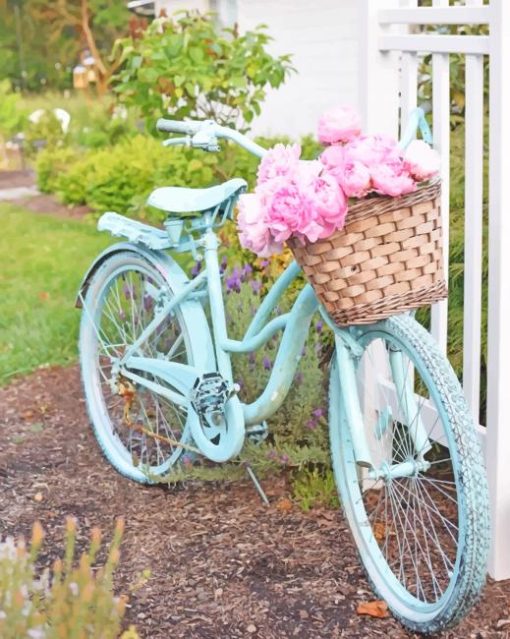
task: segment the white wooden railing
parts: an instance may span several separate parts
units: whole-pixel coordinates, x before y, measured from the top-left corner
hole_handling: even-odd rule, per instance
[[[510,80],[510,0],[493,0],[485,7],[482,0],[465,0],[464,6],[449,6],[449,0],[432,0],[432,7],[418,7],[418,0],[361,0],[360,5],[360,103],[368,131],[385,131],[396,136],[407,115],[417,103],[418,73],[420,56],[432,54],[432,111],[434,142],[442,157],[442,208],[446,247],[448,247],[450,174],[450,53],[465,55],[466,69],[465,104],[465,219],[463,370],[464,393],[474,416],[479,415],[481,343],[482,285],[489,286],[488,319],[487,425],[479,429],[486,457],[490,486],[493,529],[489,572],[496,579],[510,578],[510,471],[510,404]],[[490,71],[489,192],[489,282],[482,282],[484,102],[483,71],[484,56],[489,56]],[[453,35],[432,29],[426,33],[417,31],[418,25],[443,25],[489,24],[489,35]],[[442,349],[446,351],[448,307],[445,301],[433,307],[431,330]],[[445,250],[445,266],[448,270],[448,250]]]

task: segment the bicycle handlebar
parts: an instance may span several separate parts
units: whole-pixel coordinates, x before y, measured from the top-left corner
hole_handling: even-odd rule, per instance
[[[196,134],[199,129],[204,126],[204,122],[210,122],[208,121],[178,121],[162,118],[157,121],[156,127],[159,131],[173,133],[178,133],[190,135]]]
[[[176,133],[185,134],[191,137],[190,142],[190,146],[207,150],[217,150],[217,139],[229,139],[256,156],[261,157],[266,153],[266,149],[257,144],[241,133],[233,129],[219,125],[212,120],[196,121],[198,120],[179,121],[161,118],[157,122],[156,127],[159,131],[171,133]],[[175,144],[184,143],[184,141],[173,143]]]

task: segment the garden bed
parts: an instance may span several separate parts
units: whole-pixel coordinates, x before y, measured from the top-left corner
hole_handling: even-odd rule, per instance
[[[3,436],[0,457],[0,475],[3,489],[0,494],[0,535],[28,535],[35,518],[41,521],[47,534],[41,558],[48,564],[61,552],[66,515],[78,517],[80,549],[86,546],[91,526],[99,525],[107,537],[112,533],[115,517],[124,516],[126,523],[122,557],[116,584],[117,591],[127,593],[136,582],[140,587],[131,593],[126,622],[136,624],[141,637],[153,639],[181,638],[198,639],[234,638],[251,636],[266,639],[329,637],[367,638],[391,635],[396,638],[412,637],[395,620],[361,617],[355,613],[359,603],[373,599],[341,515],[337,511],[318,509],[303,514],[288,500],[285,479],[262,481],[271,501],[270,508],[262,505],[250,482],[205,485],[194,482],[177,488],[139,486],[117,475],[101,457],[86,420],[77,367],[43,369],[0,390],[0,424]],[[482,638],[507,637],[510,630],[510,582],[489,583],[479,604],[458,629],[442,636]],[[149,568],[152,577],[141,586],[140,574]]]

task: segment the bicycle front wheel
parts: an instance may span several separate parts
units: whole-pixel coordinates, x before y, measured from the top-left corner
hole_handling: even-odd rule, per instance
[[[464,616],[475,601],[484,583],[489,540],[489,523],[487,485],[477,434],[454,372],[426,330],[409,316],[395,316],[383,322],[360,329],[358,341],[362,351],[361,357],[353,361],[362,424],[374,465],[374,469],[362,468],[356,463],[352,431],[361,424],[350,423],[342,386],[342,374],[335,359],[331,370],[330,389],[330,434],[334,473],[342,504],[363,564],[376,591],[402,623],[414,631],[430,633],[452,626]]]

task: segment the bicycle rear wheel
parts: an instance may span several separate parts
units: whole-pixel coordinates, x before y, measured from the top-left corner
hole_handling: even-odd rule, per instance
[[[159,268],[139,254],[127,250],[111,255],[93,274],[85,296],[80,331],[80,359],[86,402],[95,435],[105,456],[120,473],[138,482],[149,483],[168,472],[179,460],[186,445],[191,443],[189,410],[170,401],[145,387],[131,383],[115,370],[115,364],[153,319],[159,308],[174,295],[174,285],[166,274],[166,264],[162,263]],[[211,349],[207,324],[201,306],[195,302],[187,302],[165,317],[155,331],[137,350],[137,355],[185,364],[204,366]],[[157,377],[144,373],[152,381],[163,383]],[[191,320],[195,329],[192,337]]]
[[[429,633],[452,626],[464,616],[475,601],[484,583],[489,540],[489,523],[487,486],[478,438],[459,384],[451,368],[428,333],[409,316],[397,316],[377,324],[359,329],[359,344],[363,352],[359,360],[355,360],[358,402],[376,471],[356,465],[352,433],[359,424],[350,423],[343,399],[342,377],[335,358],[330,377],[330,434],[334,474],[344,510],[362,561],[374,588],[401,622],[414,631]],[[429,438],[420,437],[420,428]]]

